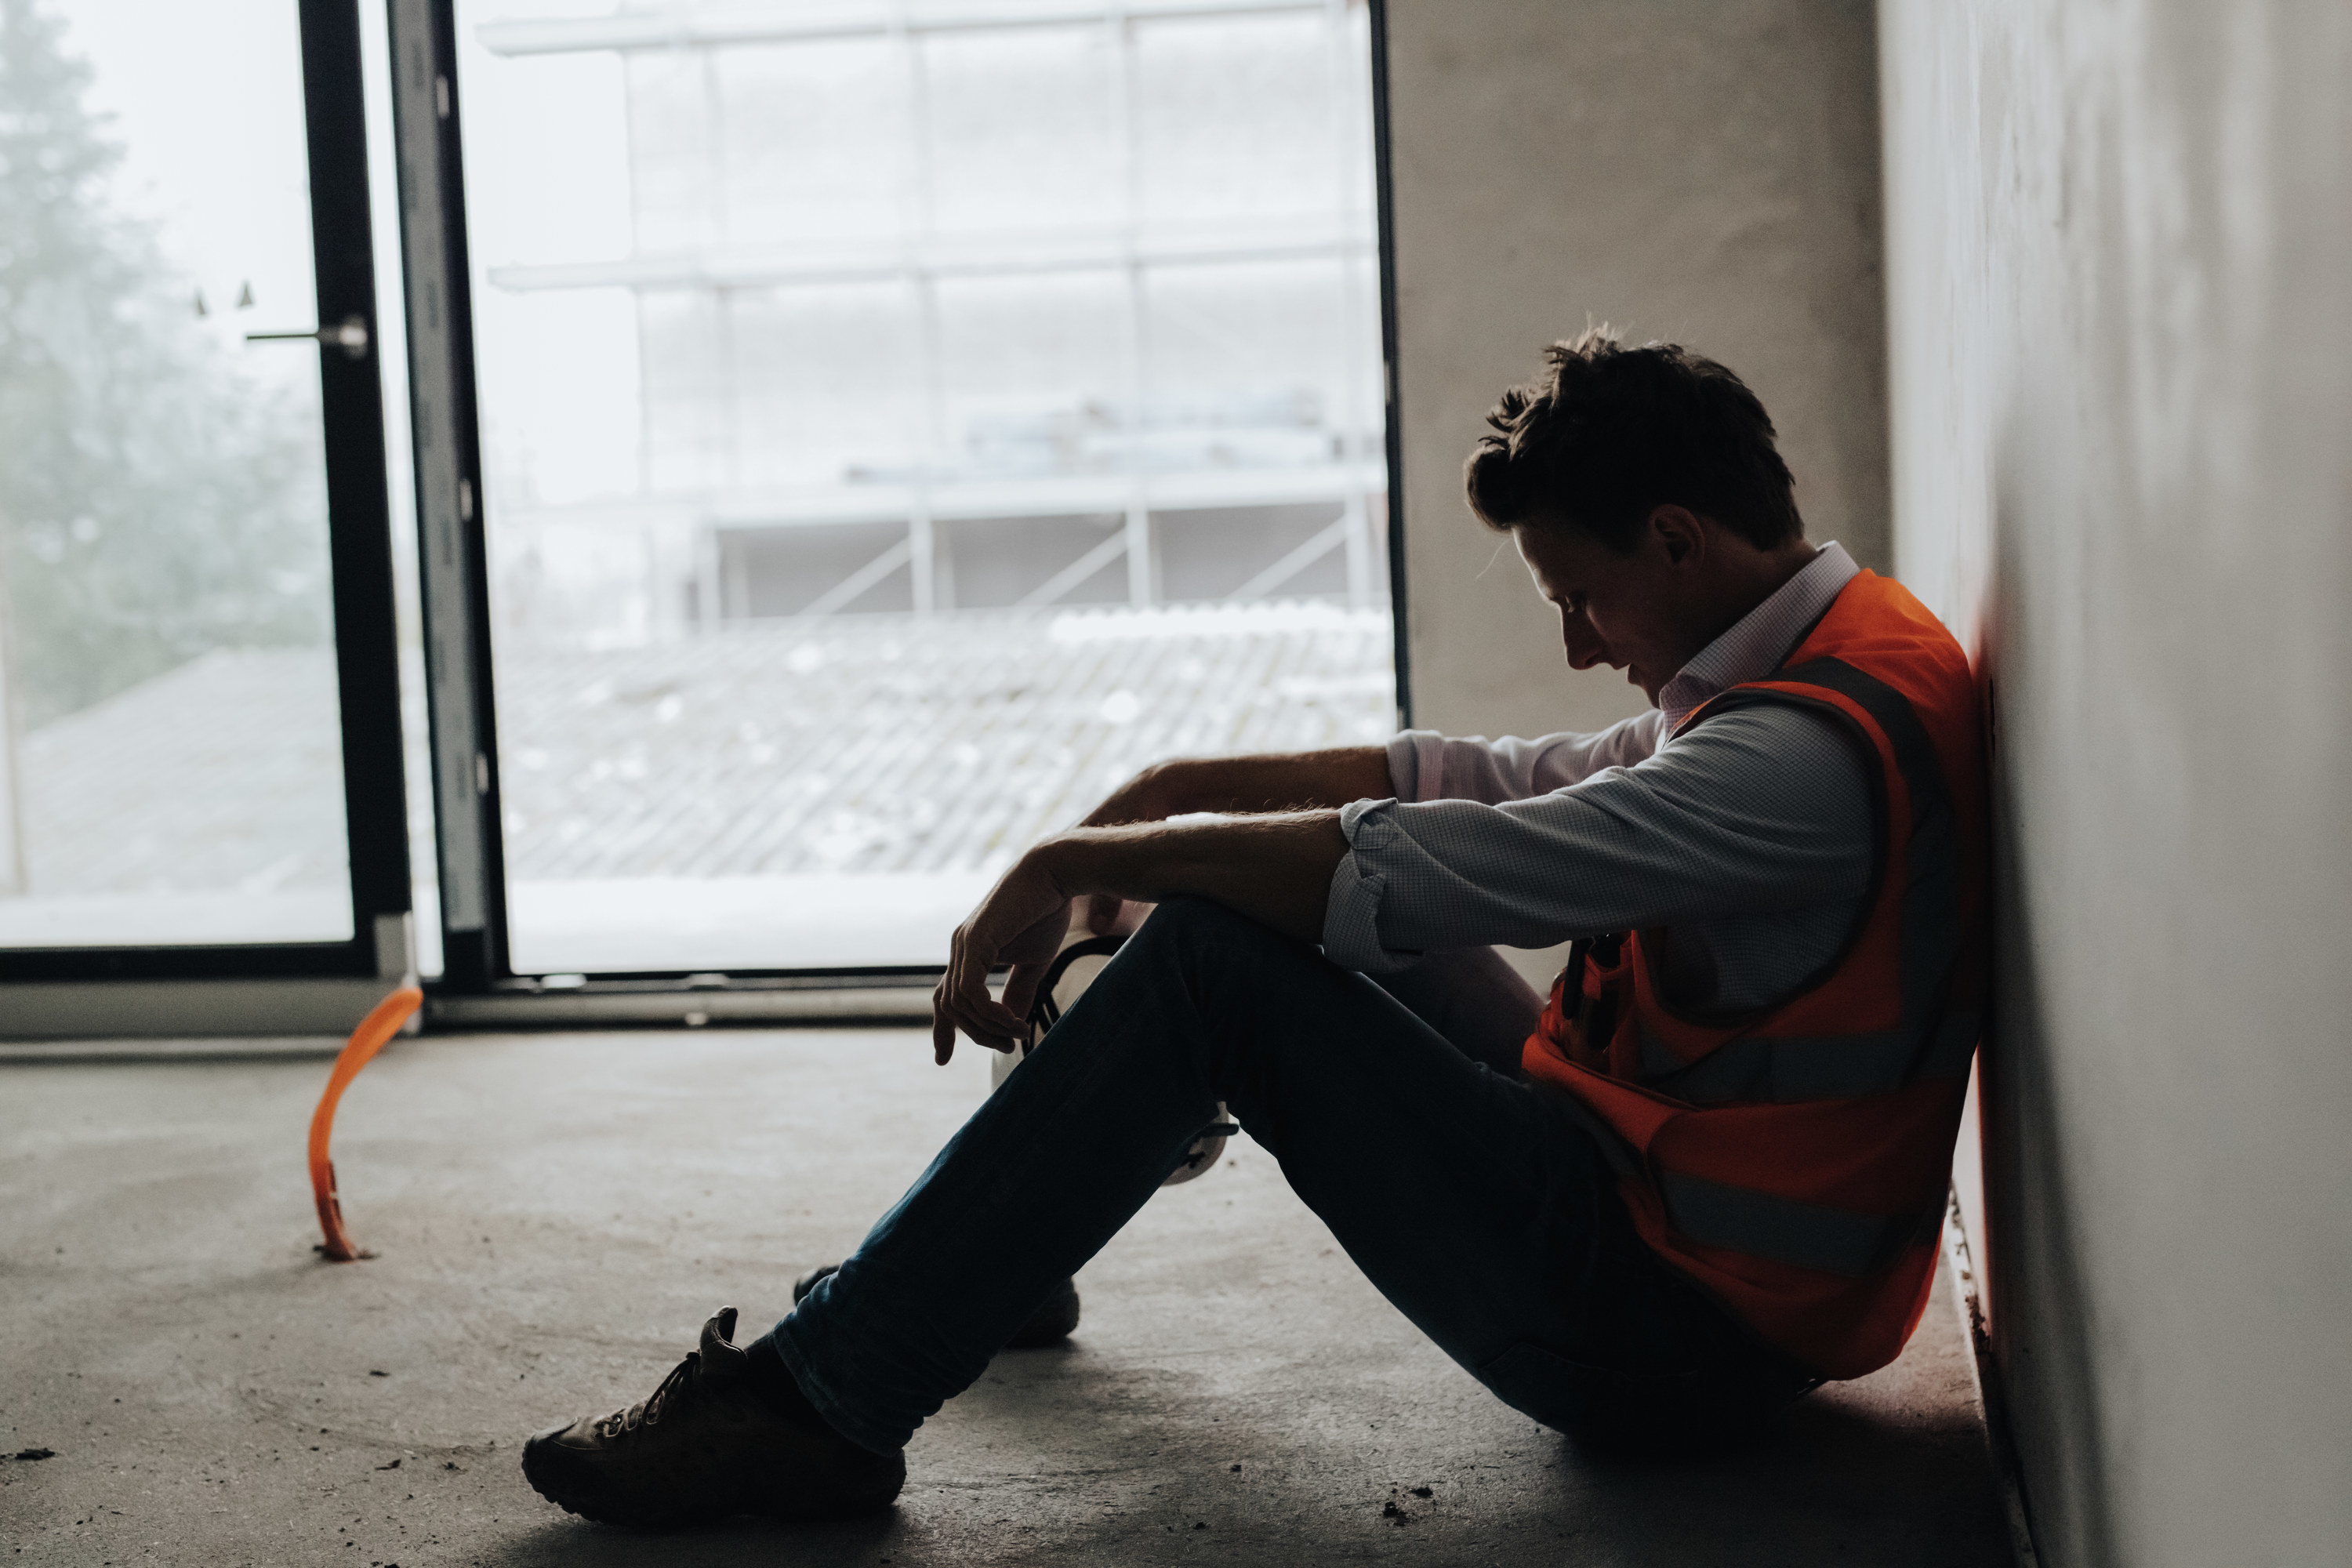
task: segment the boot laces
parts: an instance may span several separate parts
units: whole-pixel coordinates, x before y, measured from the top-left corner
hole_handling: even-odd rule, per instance
[[[616,1438],[629,1432],[657,1424],[666,1409],[687,1403],[697,1384],[696,1374],[699,1365],[699,1351],[688,1354],[666,1377],[647,1399],[620,1409],[597,1423],[598,1430],[608,1439]]]

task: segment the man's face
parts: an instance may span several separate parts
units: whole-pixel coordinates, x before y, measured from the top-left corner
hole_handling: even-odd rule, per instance
[[[1706,550],[1697,520],[1677,508],[1662,508],[1649,520],[1634,550],[1622,554],[1582,530],[1565,524],[1522,525],[1510,531],[1539,593],[1559,609],[1567,661],[1580,672],[1600,664],[1622,669],[1655,706],[1661,688],[1707,642],[1706,621],[1695,601],[1695,570]]]

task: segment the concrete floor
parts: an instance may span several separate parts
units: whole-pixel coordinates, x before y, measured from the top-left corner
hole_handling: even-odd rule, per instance
[[[785,1309],[792,1275],[848,1248],[983,1091],[987,1063],[969,1047],[942,1071],[912,1030],[443,1037],[396,1044],[348,1094],[334,1144],[348,1217],[373,1261],[321,1263],[300,1155],[323,1058],[0,1066],[0,1450],[54,1449],[54,1458],[0,1458],[0,1557],[37,1563],[611,1564],[1412,1562],[1574,1564],[1893,1564],[1991,1568],[2009,1561],[1958,1322],[1945,1296],[1896,1367],[1812,1395],[1757,1450],[1683,1465],[1597,1461],[1502,1406],[1433,1350],[1365,1283],[1245,1137],[1213,1175],[1162,1194],[1081,1277],[1087,1320],[1068,1348],[1009,1354],[917,1436],[899,1507],[875,1521],[798,1531],[753,1522],[650,1538],[582,1523],[538,1500],[516,1468],[520,1436],[541,1425],[644,1396],[725,1301],[760,1325]]]

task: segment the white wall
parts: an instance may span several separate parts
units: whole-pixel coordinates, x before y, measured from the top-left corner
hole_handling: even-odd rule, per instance
[[[1994,1321],[2044,1561],[2058,1565],[2334,1564],[2352,1561],[2352,967],[2340,950],[2352,925],[2352,9],[2342,5],[2053,0],[1887,0],[1882,10],[1897,561],[1904,577],[1973,641],[1993,686],[2001,827],[2000,1018],[1986,1058],[1986,1157]]]
[[[1397,359],[1412,707],[1416,724],[1459,733],[1531,733],[1598,726],[1642,709],[1644,700],[1613,671],[1567,672],[1551,610],[1536,597],[1507,542],[1479,527],[1461,500],[1460,465],[1497,394],[1535,373],[1543,344],[1604,320],[1641,339],[1680,341],[1728,364],[1753,385],[1777,421],[1811,538],[1842,540],[1868,565],[1888,564],[1874,17],[1865,0],[1392,0],[1387,8],[1392,188],[1400,331]]]

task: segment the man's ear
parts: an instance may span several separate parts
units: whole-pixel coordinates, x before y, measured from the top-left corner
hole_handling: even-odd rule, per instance
[[[1664,552],[1668,564],[1677,567],[1696,566],[1703,563],[1706,543],[1706,531],[1700,519],[1687,508],[1669,503],[1654,507],[1647,521],[1648,528]]]

